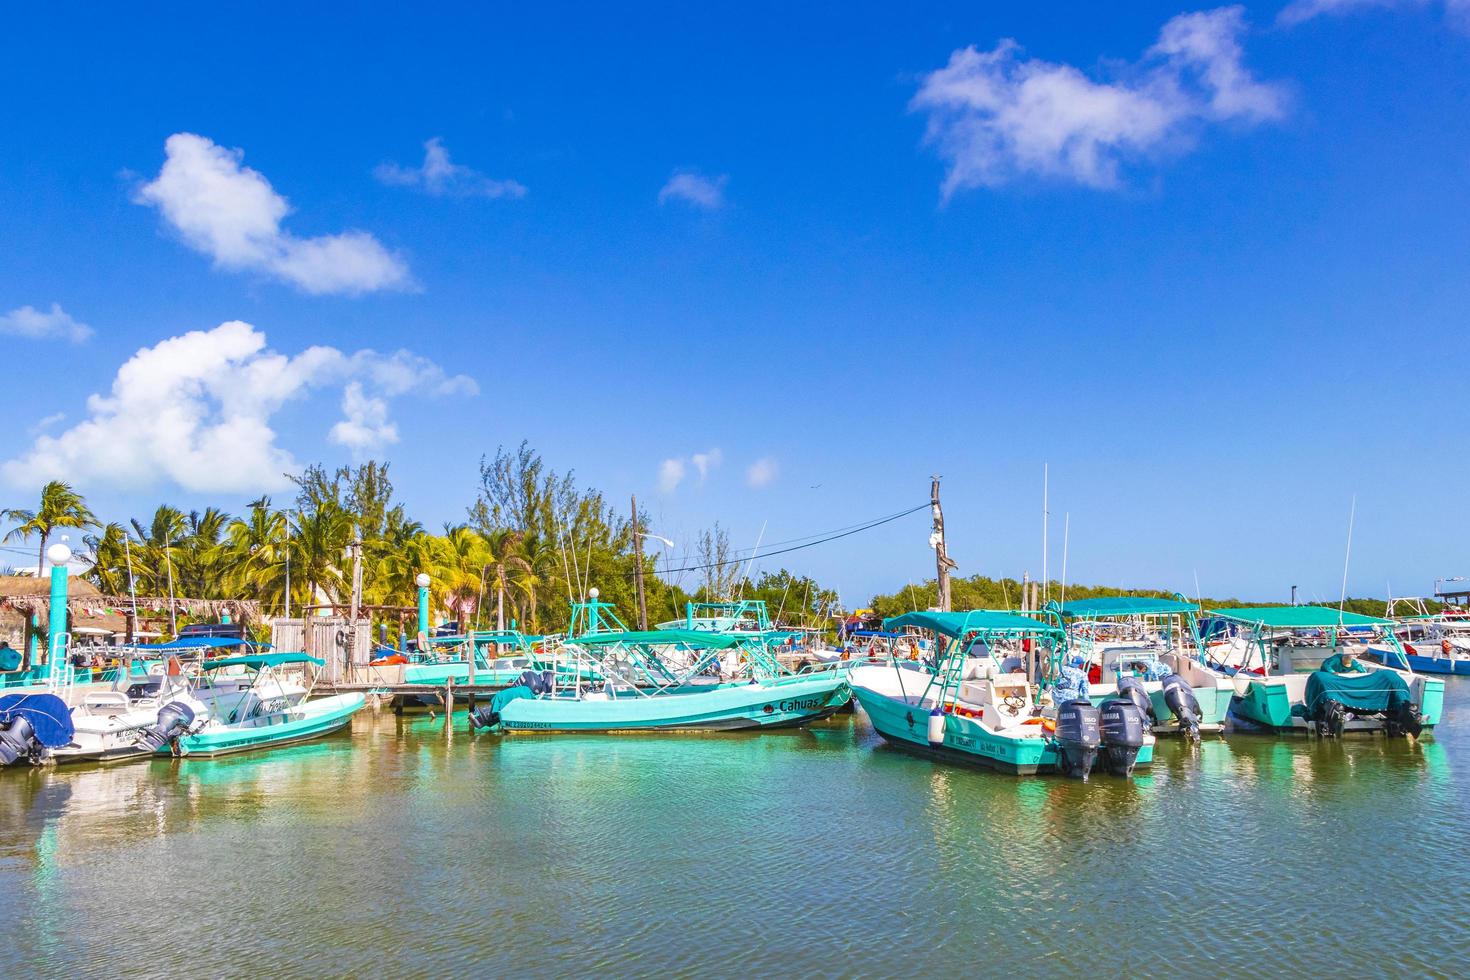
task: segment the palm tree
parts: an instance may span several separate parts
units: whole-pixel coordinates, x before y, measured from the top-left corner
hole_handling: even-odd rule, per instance
[[[102,593],[113,596],[127,595],[130,583],[129,557],[130,551],[127,541],[127,531],[120,523],[108,523],[100,534],[87,534],[83,540],[92,553],[92,569],[86,574]]]
[[[462,632],[471,627],[470,617],[478,610],[485,587],[485,579],[490,563],[491,555],[484,538],[467,525],[447,527],[445,536],[435,538],[433,551],[434,565],[430,572],[437,593],[444,607],[457,618]]]
[[[250,504],[245,516],[231,521],[225,530],[224,540],[219,547],[223,587],[235,596],[253,595],[260,597],[268,608],[281,608],[287,580],[287,516],[281,511],[272,509],[269,497],[263,497]]]
[[[20,509],[7,509],[0,512],[0,519],[18,522],[2,539],[7,541],[13,538],[26,539],[35,534],[40,536],[37,571],[39,576],[44,568],[47,540],[56,529],[69,527],[81,529],[99,526],[95,517],[85,503],[84,499],[71,485],[61,481],[51,481],[42,488],[40,507],[35,511]]]

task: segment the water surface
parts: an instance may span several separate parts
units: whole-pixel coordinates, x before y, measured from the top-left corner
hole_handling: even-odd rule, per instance
[[[1448,723],[1424,744],[1372,739],[1336,743],[1240,736],[1191,747],[1162,741],[1154,772],[1136,780],[1018,778],[934,765],[883,746],[859,713],[801,731],[748,735],[619,737],[475,736],[420,717],[360,713],[349,733],[298,748],[218,760],[160,761],[105,769],[0,771],[0,976],[125,975],[405,976],[605,973],[627,975],[788,973],[801,975],[1322,974],[1470,975],[1470,804],[1470,683],[1449,680]]]

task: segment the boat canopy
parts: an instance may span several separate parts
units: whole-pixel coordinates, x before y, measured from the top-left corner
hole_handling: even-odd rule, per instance
[[[1240,607],[1211,609],[1209,614],[1244,624],[1283,629],[1335,628],[1345,626],[1380,626],[1393,625],[1390,620],[1317,606],[1264,606],[1260,607]]]
[[[1055,625],[1011,613],[986,610],[974,610],[966,612],[911,612],[886,619],[883,624],[886,629],[893,630],[909,626],[931,630],[943,635],[958,639],[977,631],[1000,632],[1031,632],[1062,633]]]
[[[168,642],[156,644],[134,644],[133,649],[142,651],[175,652],[192,650],[246,646],[256,646],[253,642],[238,638],[199,636],[185,636]]]
[[[325,661],[301,652],[293,653],[271,653],[218,659],[205,662],[201,668],[205,670],[214,670],[230,666],[243,666],[257,670],[295,664],[310,664],[320,667],[325,665]]]
[[[726,649],[739,645],[743,639],[762,636],[758,633],[738,634],[686,629],[661,629],[646,631],[603,631],[572,638],[569,642],[585,646],[620,644],[629,645],[679,645],[699,648]]]
[[[1121,596],[1112,596],[1077,600],[1068,602],[1060,608],[1061,615],[1067,618],[1092,619],[1103,617],[1186,614],[1199,612],[1196,604],[1174,599]]]

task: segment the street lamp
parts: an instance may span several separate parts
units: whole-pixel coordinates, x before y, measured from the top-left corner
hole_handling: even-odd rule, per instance
[[[429,587],[431,583],[430,575],[421,572],[415,577],[415,582],[418,587],[418,634],[426,641],[429,628]]]

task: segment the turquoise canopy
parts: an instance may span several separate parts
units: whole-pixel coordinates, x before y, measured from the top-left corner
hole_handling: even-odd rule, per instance
[[[914,626],[954,638],[960,638],[975,631],[1000,632],[1037,632],[1060,633],[1056,626],[1048,623],[1010,613],[985,610],[973,610],[966,612],[911,612],[884,620],[884,628],[890,630],[903,627]]]
[[[1076,600],[1061,606],[1061,614],[1067,618],[1091,619],[1101,617],[1185,614],[1198,612],[1196,604],[1174,599],[1119,596]]]
[[[680,629],[666,629],[646,631],[621,631],[613,630],[587,634],[573,638],[570,642],[586,646],[618,644],[635,645],[678,645],[716,649],[725,649],[739,645],[744,634],[736,633]],[[763,637],[758,632],[747,635],[757,639]]]
[[[1209,614],[1242,623],[1272,628],[1287,629],[1335,628],[1341,626],[1378,626],[1393,625],[1390,620],[1315,606],[1262,606],[1211,609]]]
[[[215,670],[225,667],[238,665],[258,670],[268,667],[275,667],[296,664],[310,664],[320,667],[325,665],[325,661],[300,652],[251,655],[219,659],[205,662],[201,668],[205,670]]]

